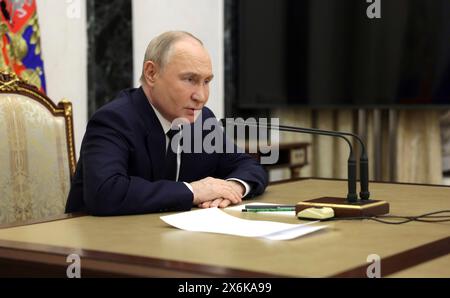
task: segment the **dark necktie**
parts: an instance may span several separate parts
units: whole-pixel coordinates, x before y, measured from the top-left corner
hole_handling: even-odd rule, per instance
[[[169,139],[169,143],[168,143],[165,161],[164,178],[164,179],[174,181],[176,181],[177,165],[177,152],[172,150],[172,141],[175,136],[176,135],[181,131],[172,129],[168,131],[166,135],[167,135]]]

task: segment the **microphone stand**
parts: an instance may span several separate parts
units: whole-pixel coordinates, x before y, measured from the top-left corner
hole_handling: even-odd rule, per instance
[[[346,132],[332,131],[308,128],[303,128],[290,126],[254,123],[237,123],[229,121],[224,122],[232,125],[242,125],[250,127],[256,127],[273,130],[329,136],[338,137],[344,139],[349,146],[350,152],[348,162],[348,191],[347,198],[337,197],[323,197],[309,200],[302,202],[298,202],[296,206],[296,214],[304,209],[314,207],[329,207],[333,209],[336,217],[355,217],[381,215],[389,213],[389,205],[386,201],[373,200],[369,200],[370,193],[368,189],[368,160],[365,146],[360,137],[354,134]],[[356,192],[356,164],[351,143],[345,136],[355,137],[361,145],[360,170],[361,188],[360,196],[362,200],[358,200]]]
[[[361,148],[360,163],[360,196],[361,200],[368,200],[370,196],[369,188],[368,159],[366,148],[365,144],[359,136],[355,134],[347,132],[335,131],[335,133],[345,136],[350,136],[355,138],[359,143]],[[310,130],[314,132],[327,132],[329,131],[317,129],[305,129]],[[283,125],[280,125],[280,128],[285,128],[296,129],[296,127]]]

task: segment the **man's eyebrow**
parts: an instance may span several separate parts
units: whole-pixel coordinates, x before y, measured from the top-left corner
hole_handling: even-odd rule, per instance
[[[200,78],[201,76],[200,74],[191,72],[187,72],[179,74],[183,77],[187,77],[191,76],[193,77]],[[211,74],[205,78],[207,78],[207,79],[211,80],[215,77],[213,76],[215,75]]]

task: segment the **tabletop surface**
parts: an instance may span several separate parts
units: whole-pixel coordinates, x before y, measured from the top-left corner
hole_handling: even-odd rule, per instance
[[[285,241],[272,241],[259,238],[248,238],[225,235],[182,231],[167,225],[160,218],[163,214],[147,214],[147,215],[113,217],[98,217],[86,216],[57,221],[4,229],[0,229],[0,241],[13,241],[59,247],[107,252],[154,258],[171,261],[176,261],[260,272],[278,276],[301,277],[314,277],[333,276],[357,267],[370,265],[367,261],[368,255],[377,254],[382,260],[409,250],[450,237],[450,222],[429,224],[416,222],[400,225],[388,225],[370,221],[336,221],[318,224],[329,226],[325,230],[297,239]],[[391,214],[400,215],[418,215],[439,210],[450,209],[450,188],[426,186],[379,183],[370,183],[372,198],[390,202]],[[311,179],[269,186],[264,195],[250,201],[290,204],[318,197],[346,194],[346,182]],[[295,218],[231,211],[225,211],[233,216],[254,220],[272,220],[289,223],[303,223]],[[429,270],[423,268],[422,274],[448,274],[448,270],[441,271],[434,269],[441,264],[449,268],[449,256],[435,259],[436,264]],[[402,276],[414,274],[405,270]]]

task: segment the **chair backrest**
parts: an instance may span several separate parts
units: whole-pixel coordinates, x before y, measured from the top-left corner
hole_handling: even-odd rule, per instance
[[[74,144],[72,106],[70,102],[65,100],[56,105],[36,88],[19,79],[16,75],[2,72],[0,76],[0,224],[6,224],[24,221],[42,219],[64,214],[65,205],[70,186],[71,179],[75,171],[76,163]]]

